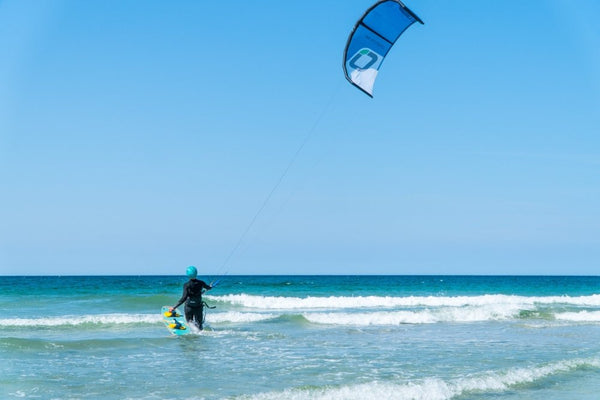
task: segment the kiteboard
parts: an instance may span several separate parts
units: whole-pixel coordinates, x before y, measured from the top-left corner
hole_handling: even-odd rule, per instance
[[[171,334],[178,336],[185,335],[190,333],[190,329],[186,322],[185,318],[181,312],[177,309],[174,309],[173,312],[170,311],[171,307],[169,306],[163,306],[161,309],[161,313],[163,321],[165,325]]]

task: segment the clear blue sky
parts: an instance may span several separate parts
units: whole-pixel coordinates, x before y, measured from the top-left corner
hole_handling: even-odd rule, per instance
[[[600,255],[600,3],[594,0],[518,1],[452,1],[414,0],[406,3],[426,23],[407,29],[382,65],[372,100],[344,80],[340,62],[350,28],[374,0],[333,1],[40,1],[0,0],[0,274],[181,274],[187,265],[198,265],[201,276],[227,272],[231,274],[599,274]],[[226,266],[222,265],[307,136],[308,142]]]

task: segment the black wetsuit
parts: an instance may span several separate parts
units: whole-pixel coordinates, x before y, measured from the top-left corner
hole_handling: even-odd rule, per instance
[[[182,297],[173,308],[176,308],[185,302],[185,306],[184,311],[186,320],[190,323],[192,323],[201,330],[203,322],[203,304],[202,295],[203,289],[210,290],[211,286],[208,285],[203,281],[195,279],[191,279],[184,284]]]

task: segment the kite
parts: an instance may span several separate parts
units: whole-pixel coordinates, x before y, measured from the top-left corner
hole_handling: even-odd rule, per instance
[[[356,24],[348,39],[344,53],[344,62],[343,66],[346,79],[355,86],[371,97],[373,97],[373,86],[379,70],[384,59],[393,45],[403,32],[415,22],[423,23],[421,19],[409,9],[400,0],[381,0],[368,9]]]

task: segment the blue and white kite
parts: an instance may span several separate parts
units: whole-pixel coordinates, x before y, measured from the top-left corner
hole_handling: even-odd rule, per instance
[[[344,72],[347,79],[354,85],[371,97],[375,80],[379,69],[385,57],[393,45],[403,32],[415,22],[423,23],[420,18],[409,9],[399,0],[381,0],[368,9],[356,24],[349,37],[344,53]]]

